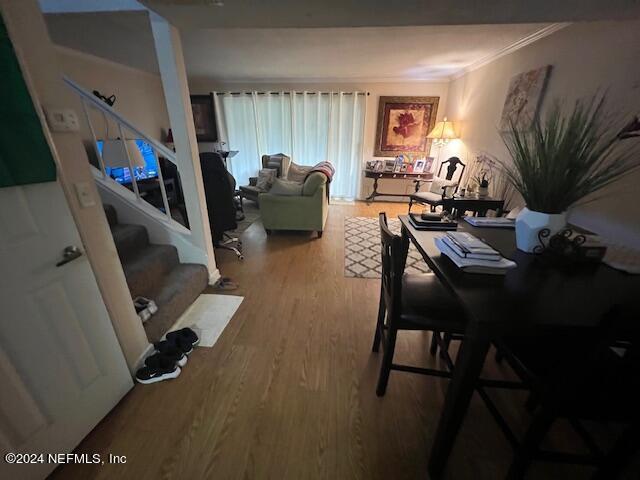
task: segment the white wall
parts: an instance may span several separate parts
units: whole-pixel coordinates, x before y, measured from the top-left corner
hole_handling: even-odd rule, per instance
[[[117,98],[114,109],[151,137],[159,140],[163,139],[164,132],[169,128],[169,120],[160,76],[68,48],[57,46],[56,51],[61,70],[73,80],[89,91],[98,90],[104,95],[109,96],[114,93]],[[93,111],[92,116],[92,122],[99,138],[105,138],[105,121],[101,114]],[[110,139],[118,136],[117,126],[112,123],[109,131]],[[85,140],[90,139],[90,133],[86,129],[82,134]],[[76,108],[81,112],[79,100]]]
[[[569,106],[578,97],[589,97],[599,90],[608,89],[608,98],[611,109],[618,115],[640,114],[640,22],[603,22],[574,24],[453,81],[450,86],[446,112],[449,118],[460,121],[462,142],[459,147],[464,157],[471,158],[483,151],[505,159],[506,153],[497,129],[509,81],[513,75],[544,65],[552,65],[553,68],[542,105],[542,116],[554,99],[565,100]],[[634,243],[640,247],[640,200],[634,189],[640,182],[640,171],[636,171],[622,182],[607,189],[605,198],[577,208],[572,212],[574,221],[601,234],[626,239],[625,243]]]
[[[436,96],[440,97],[437,121],[442,118],[446,109],[448,89],[448,82],[435,83],[419,82],[389,83],[362,83],[358,82],[348,83],[307,83],[285,84],[253,83],[228,83],[224,84],[199,79],[190,81],[190,89],[192,94],[202,94],[214,91],[245,91],[249,90],[264,91],[287,91],[291,90],[302,91],[364,91],[369,92],[366,104],[366,113],[364,130],[363,163],[374,158],[374,148],[376,134],[379,96]],[[379,189],[390,193],[404,193],[413,191],[413,183],[409,181],[387,181],[379,181]],[[364,199],[372,190],[372,180],[363,178],[360,197]],[[437,149],[433,150],[432,155],[437,155]]]

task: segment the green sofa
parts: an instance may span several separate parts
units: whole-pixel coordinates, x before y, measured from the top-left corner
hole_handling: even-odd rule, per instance
[[[316,231],[321,238],[328,214],[327,181],[326,176],[318,172],[314,172],[307,177],[302,187],[302,195],[294,196],[277,195],[269,193],[260,193],[259,198],[260,214],[267,234],[274,230],[289,230]]]

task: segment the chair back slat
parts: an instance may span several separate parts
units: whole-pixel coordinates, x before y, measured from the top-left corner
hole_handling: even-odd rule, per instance
[[[381,244],[381,249],[382,271],[381,277],[382,285],[382,292],[385,298],[385,304],[387,305],[389,321],[397,317],[396,313],[400,311],[402,288],[402,277],[405,269],[406,257],[408,250],[408,240],[396,235],[389,229],[385,212],[380,212],[379,217]]]
[[[448,159],[440,164],[438,171],[438,177],[441,177],[443,168],[447,163],[447,169],[445,177],[446,180],[452,180],[458,169],[458,165],[462,167],[457,175],[456,185],[453,193],[457,193],[460,184],[464,174],[466,168],[466,164],[461,161],[460,158],[453,156]],[[444,192],[443,197],[444,199]]]

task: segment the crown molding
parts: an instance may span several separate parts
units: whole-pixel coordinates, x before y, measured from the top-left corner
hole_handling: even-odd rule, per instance
[[[67,47],[55,44],[54,49],[58,52],[85,60],[101,64],[108,67],[127,71],[138,74],[142,74],[160,80],[159,74],[158,74],[113,61],[91,54]]]
[[[572,24],[570,23],[554,23],[548,25],[537,31],[520,39],[513,43],[495,52],[472,63],[451,76],[449,80],[456,80],[469,73],[494,62],[504,56],[508,55],[556,32]]]
[[[195,76],[190,76],[189,80],[195,83],[204,82],[211,82],[222,85],[231,84],[268,84],[287,85],[310,84],[378,84],[401,83],[442,84],[447,84],[451,81],[451,76],[447,76],[436,78],[417,78],[395,77],[365,77],[359,78],[350,77],[346,78],[334,77],[277,78],[265,78],[227,79],[211,77]]]

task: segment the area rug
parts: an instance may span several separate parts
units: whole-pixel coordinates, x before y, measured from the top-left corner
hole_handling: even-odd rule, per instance
[[[171,331],[186,327],[192,328],[200,337],[199,347],[213,347],[242,302],[245,297],[239,296],[207,294],[201,294],[196,300],[178,320],[170,330]]]
[[[245,231],[255,222],[260,218],[260,213],[258,205],[251,201],[245,201],[243,205],[244,213],[244,219],[237,222],[237,228],[229,233],[232,233],[232,237],[235,233],[236,236],[240,235]]]
[[[345,277],[368,278],[381,278],[381,245],[379,221],[378,217],[347,217],[344,224],[345,244]],[[412,244],[410,244],[405,271],[407,273],[428,273],[430,270],[420,254]],[[390,229],[395,233],[400,234],[401,225],[399,219],[389,218],[388,222]]]

